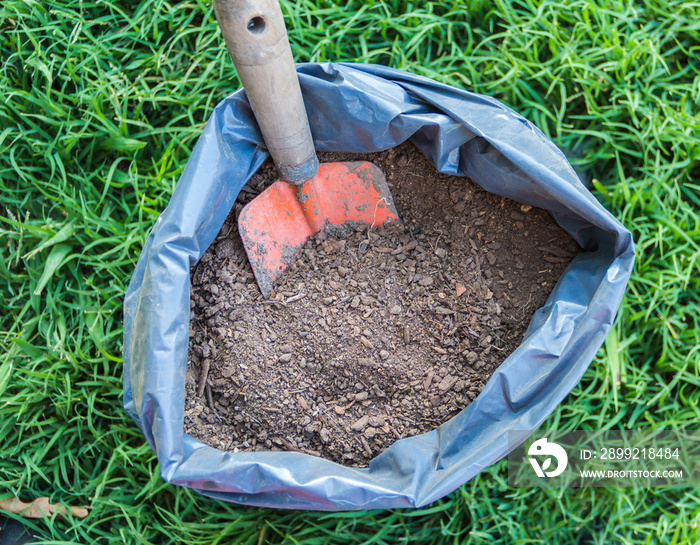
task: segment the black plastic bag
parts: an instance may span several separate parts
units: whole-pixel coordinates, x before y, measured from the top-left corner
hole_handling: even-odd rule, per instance
[[[490,192],[548,210],[563,229],[584,249],[566,270],[544,307],[536,311],[522,343],[499,367],[475,401],[454,418],[431,432],[398,441],[370,462],[369,468],[357,469],[296,452],[224,453],[186,435],[183,428],[190,303],[190,270],[217,235],[241,188],[269,156],[243,91],[238,91],[220,103],[205,127],[166,210],[156,222],[138,262],[125,299],[124,380],[124,406],[143,431],[158,458],[163,479],[224,500],[260,506],[336,510],[424,506],[451,492],[508,453],[508,430],[535,430],[580,380],[611,327],[634,263],[632,236],[586,189],[563,154],[531,123],[498,101],[382,66],[326,63],[297,66],[316,148],[320,151],[369,152],[390,148],[410,139],[441,172],[468,176]]]

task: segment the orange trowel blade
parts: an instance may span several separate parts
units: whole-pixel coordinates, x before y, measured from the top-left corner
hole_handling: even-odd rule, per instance
[[[318,173],[299,188],[291,184],[280,181],[276,182],[243,208],[238,220],[239,231],[256,279],[264,297],[268,297],[275,281],[294,260],[307,239],[329,227],[360,224],[375,227],[384,226],[398,222],[398,215],[384,175],[376,165],[368,162],[321,163]]]

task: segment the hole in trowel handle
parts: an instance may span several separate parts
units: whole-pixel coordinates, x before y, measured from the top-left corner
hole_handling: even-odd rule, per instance
[[[247,25],[247,30],[253,34],[259,34],[263,32],[266,26],[266,23],[264,18],[260,16],[256,16],[251,18]]]

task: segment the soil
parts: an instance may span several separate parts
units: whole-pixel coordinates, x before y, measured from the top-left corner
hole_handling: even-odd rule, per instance
[[[225,451],[289,450],[310,453],[350,466],[363,466],[398,439],[430,431],[458,413],[474,400],[499,364],[519,345],[534,311],[541,307],[579,248],[545,211],[490,194],[466,178],[440,174],[411,143],[376,154],[321,154],[321,161],[371,160],[385,172],[402,224],[385,229],[357,229],[329,238],[323,233],[308,242],[267,301],[261,297],[237,232],[235,220],[242,206],[275,180],[276,170],[267,163],[244,189],[217,239],[192,271],[190,346],[186,386],[185,431],[205,443]]]

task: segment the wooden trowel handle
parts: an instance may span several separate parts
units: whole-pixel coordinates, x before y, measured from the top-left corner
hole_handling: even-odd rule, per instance
[[[318,169],[318,163],[282,13],[277,0],[214,0],[215,13],[229,52],[232,58],[265,141],[282,179],[298,185],[313,177]]]

